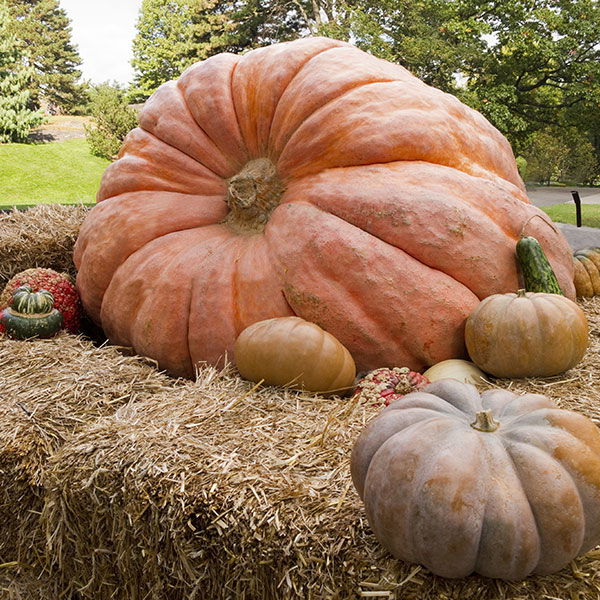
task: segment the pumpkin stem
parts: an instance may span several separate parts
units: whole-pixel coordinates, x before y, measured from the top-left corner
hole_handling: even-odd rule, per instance
[[[542,219],[543,222],[547,225],[552,228],[554,232],[558,234],[559,233],[556,227],[551,223],[538,214],[534,214],[526,220],[521,229],[519,236],[519,238],[522,238],[524,234],[524,231],[526,227],[532,219],[537,218],[535,217]]]
[[[471,427],[480,431],[485,432],[492,432],[496,430],[501,424],[493,418],[492,410],[488,409],[482,411],[478,411],[475,416],[475,421],[471,423]]]
[[[263,231],[272,211],[279,203],[284,187],[277,173],[275,165],[268,158],[260,158],[249,161],[241,171],[228,180],[228,192],[226,200],[231,210],[224,221],[238,233],[249,234],[259,233]]]

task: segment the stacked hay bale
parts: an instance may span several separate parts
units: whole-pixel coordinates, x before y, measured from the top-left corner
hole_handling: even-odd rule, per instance
[[[297,599],[380,597],[412,600],[435,598],[524,598],[559,597],[567,584],[573,594],[600,594],[596,577],[600,564],[592,553],[561,573],[517,583],[492,582],[476,576],[453,581],[432,576],[425,569],[393,560],[378,546],[365,520],[362,506],[349,478],[349,453],[357,434],[378,409],[358,405],[346,399],[326,399],[269,388],[258,390],[239,380],[231,370],[223,373],[203,369],[196,384],[136,402],[99,421],[68,441],[53,457],[46,481],[48,499],[42,520],[54,537],[47,549],[49,560],[59,567],[62,589],[85,589],[84,597],[97,598],[181,600],[194,598]],[[580,371],[570,373],[564,381],[533,380],[518,382],[513,389],[548,393],[562,404],[599,419],[600,392],[584,379],[598,376],[598,336]],[[600,332],[600,303],[587,305],[594,331]]]
[[[82,222],[88,209],[81,205],[66,206],[58,205],[40,205],[23,211],[14,210],[10,212],[0,213],[0,290],[5,284],[16,273],[32,267],[45,267],[75,275],[75,269],[72,258],[72,250]]]
[[[109,415],[128,402],[154,394],[166,388],[171,389],[183,383],[158,372],[151,361],[123,354],[119,348],[109,346],[98,348],[90,340],[64,333],[49,340],[17,341],[0,336],[0,485],[0,598],[35,598],[29,591],[47,589],[38,579],[44,553],[45,533],[38,524],[45,498],[43,482],[48,459],[68,438],[99,417]],[[0,289],[15,273],[33,266],[49,267],[73,274],[72,249],[85,211],[82,207],[41,206],[27,210],[0,215]]]
[[[0,405],[0,521],[2,528],[0,539],[0,564],[11,563],[15,569],[39,567],[44,556],[44,533],[39,526],[39,519],[46,497],[43,483],[49,459],[67,440],[102,416],[110,415],[122,405],[177,386],[177,382],[159,373],[148,361],[124,356],[114,347],[97,348],[89,341],[65,333],[52,339],[27,342],[4,339],[0,342],[0,381],[3,401]]]
[[[42,520],[54,537],[46,551],[61,575],[61,589],[85,589],[84,598],[180,600],[193,598],[296,599],[381,597],[411,600],[435,598],[524,598],[559,597],[567,584],[573,593],[600,593],[595,576],[600,564],[593,555],[581,559],[570,569],[549,577],[533,577],[522,583],[493,582],[477,576],[452,581],[432,576],[423,568],[392,560],[375,541],[364,518],[362,506],[348,476],[350,447],[366,421],[378,410],[341,399],[326,399],[269,388],[257,391],[228,371],[221,373],[206,368],[196,384],[131,404],[74,436],[53,457],[46,481],[48,499]],[[588,414],[598,417],[598,392],[555,381],[559,393],[551,395],[569,405],[589,408]],[[521,383],[518,389],[550,392],[547,381]],[[581,368],[592,374],[599,365],[591,360]],[[598,304],[593,326],[600,331]]]
[[[349,400],[254,386],[241,380],[233,369],[202,368],[196,382],[176,380],[157,372],[153,365],[111,346],[97,347],[87,340],[63,333],[53,340],[21,342],[0,339],[0,382],[3,400],[0,418],[0,598],[47,600],[70,597],[85,600],[296,599],[386,598],[407,600],[478,599],[538,600],[547,597],[586,598],[600,598],[600,552],[591,552],[554,576],[532,577],[517,583],[492,581],[476,576],[454,581],[432,576],[426,569],[394,560],[378,545],[366,522],[363,507],[351,483],[349,469],[350,450],[361,429],[379,409]],[[540,392],[600,422],[600,298],[581,303],[590,321],[592,345],[583,362],[560,378],[511,382],[512,390]],[[42,264],[30,254],[19,269]],[[43,577],[35,594],[26,595],[37,577]]]

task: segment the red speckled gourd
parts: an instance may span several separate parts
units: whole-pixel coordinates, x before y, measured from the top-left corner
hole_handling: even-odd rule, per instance
[[[412,371],[405,367],[378,368],[366,374],[357,381],[353,398],[362,403],[378,406],[382,404],[386,406],[412,392],[419,390],[430,383],[429,379],[420,373]]]
[[[423,564],[434,573],[446,577],[464,577],[474,572],[490,577],[518,580],[532,573],[548,574],[559,570],[600,542],[600,434],[595,424],[579,413],[558,409],[547,397],[537,394],[517,395],[507,390],[493,389],[479,394],[474,386],[445,378],[390,405],[366,426],[353,448],[351,463],[353,482],[365,504],[366,516],[378,540],[398,559]]]
[[[527,229],[547,248],[549,259],[567,296],[574,297],[572,252],[563,236],[541,221],[549,219],[528,201],[509,143],[483,116],[450,95],[426,85],[400,66],[375,58],[344,42],[323,38],[307,38],[254,50],[242,55],[220,54],[189,67],[178,80],[164,84],[146,102],[140,114],[140,126],[129,134],[116,161],[105,170],[96,204],[83,223],[73,256],[78,270],[77,284],[86,310],[114,343],[133,347],[174,374],[192,376],[198,362],[216,363],[232,350],[236,338],[247,325],[269,318],[296,315],[321,326],[349,349],[361,372],[384,366],[405,365],[417,372],[444,359],[465,356],[463,322],[482,297],[519,287],[514,251],[523,223],[539,212]]]

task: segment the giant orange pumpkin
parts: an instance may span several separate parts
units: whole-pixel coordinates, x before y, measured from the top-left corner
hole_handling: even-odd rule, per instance
[[[529,203],[508,142],[485,118],[453,97],[426,85],[401,67],[373,57],[348,44],[324,38],[309,38],[253,50],[244,55],[220,54],[191,66],[178,80],[162,85],[149,99],[140,113],[140,127],[129,133],[117,160],[105,170],[96,205],[82,226],[74,257],[79,272],[77,282],[85,308],[114,343],[132,346],[174,374],[192,376],[196,362],[216,363],[232,350],[237,334],[256,321],[295,314],[324,328],[350,350],[360,370],[401,364],[417,370],[448,358],[464,356],[463,321],[483,297],[519,287],[514,252],[522,225],[535,213],[542,217],[529,222],[527,233],[540,240],[567,296],[573,297],[573,263],[567,241],[541,220],[549,219]]]

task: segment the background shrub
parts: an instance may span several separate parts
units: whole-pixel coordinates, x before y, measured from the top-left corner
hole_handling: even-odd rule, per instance
[[[128,105],[124,91],[117,86],[106,83],[93,88],[90,93],[90,113],[92,117],[92,124],[85,126],[87,140],[92,154],[96,156],[113,159],[117,154],[127,133],[138,125],[137,111]]]

